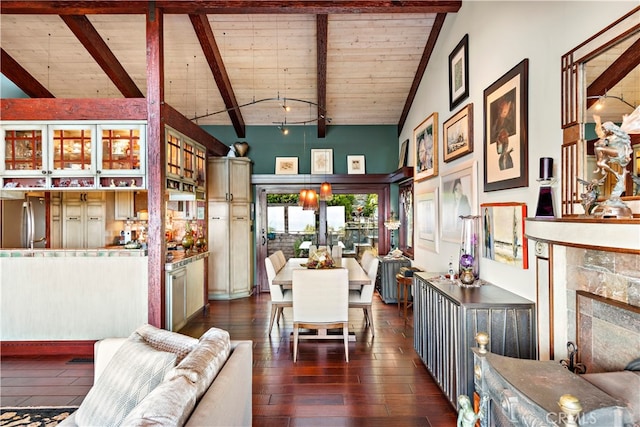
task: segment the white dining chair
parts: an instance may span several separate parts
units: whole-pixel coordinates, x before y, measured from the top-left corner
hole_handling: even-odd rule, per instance
[[[361,308],[364,312],[366,324],[370,327],[372,338],[375,334],[372,311],[372,302],[375,286],[378,268],[379,266],[379,260],[377,257],[373,257],[368,264],[368,269],[365,269],[370,280],[371,280],[370,284],[363,285],[360,290],[349,290],[349,308]]]
[[[370,264],[373,259],[376,258],[374,254],[369,250],[368,250],[364,252],[360,260],[360,263],[362,267],[365,271],[368,271],[369,267]]]
[[[293,323],[294,329],[293,362],[297,362],[299,336],[300,328],[313,329],[331,329],[342,328],[346,362],[349,362],[348,300],[349,294],[348,269],[306,269],[294,270],[292,276],[293,306]]]
[[[279,250],[273,253],[277,256],[277,257],[280,267],[278,268],[276,268],[276,272],[280,270],[286,263],[286,258],[282,250]]]
[[[273,280],[277,273],[277,271],[274,266],[274,261],[278,263],[278,255],[273,254],[266,258],[265,259],[265,266],[269,285],[271,300],[271,308],[269,328],[269,335],[271,334],[272,328],[275,320],[279,324],[280,317],[283,312],[283,309],[287,307],[292,307],[292,294],[291,290],[284,290],[278,285],[273,285]]]

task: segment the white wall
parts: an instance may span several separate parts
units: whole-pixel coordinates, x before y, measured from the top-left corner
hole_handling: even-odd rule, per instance
[[[550,157],[554,159],[555,176],[559,178],[560,150],[562,139],[560,107],[561,56],[639,4],[639,0],[629,1],[464,1],[458,13],[447,17],[406,122],[399,139],[399,144],[406,139],[413,141],[413,129],[433,112],[438,112],[439,176],[414,184],[416,196],[440,185],[441,176],[470,161],[477,162],[478,192],[476,214],[481,203],[494,202],[523,202],[527,204],[528,216],[535,216],[538,192],[539,157]],[[490,192],[483,192],[483,142],[484,138],[483,113],[483,91],[525,58],[529,58],[528,149],[529,162],[528,173],[529,187]],[[442,146],[442,123],[468,103],[474,103],[473,125],[474,152],[450,163],[443,163]],[[531,300],[536,300],[534,249],[529,243],[529,269],[525,270],[483,258],[480,265],[480,277]],[[465,34],[469,34],[469,98],[465,100],[453,111],[449,111],[448,84],[448,56]],[[440,241],[438,254],[422,248],[416,244],[414,264],[430,271],[445,272],[451,259],[456,263],[460,244]],[[554,188],[556,217],[560,211],[559,185]],[[415,164],[415,147],[410,148],[409,165]]]

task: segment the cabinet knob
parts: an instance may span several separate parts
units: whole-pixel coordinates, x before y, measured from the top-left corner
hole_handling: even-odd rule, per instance
[[[44,175],[48,174],[47,173],[47,171],[43,170],[40,172]]]
[[[101,174],[102,171],[101,170],[97,170],[96,173],[97,174]]]

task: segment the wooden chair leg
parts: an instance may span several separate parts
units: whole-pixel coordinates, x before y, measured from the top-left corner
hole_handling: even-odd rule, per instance
[[[373,320],[372,311],[372,307],[368,307],[366,310],[368,321],[372,336],[373,337],[375,336],[375,332]]]
[[[343,336],[345,349],[345,353],[346,363],[350,362],[349,361],[349,335],[348,322],[343,323]]]
[[[293,362],[296,363],[297,361],[298,344],[299,332],[299,326],[296,324],[294,324],[294,334],[293,353]]]
[[[365,326],[369,326],[369,320],[367,307],[363,307],[363,313],[365,317]]]

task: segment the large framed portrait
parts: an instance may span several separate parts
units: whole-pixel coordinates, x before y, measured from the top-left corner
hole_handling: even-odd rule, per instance
[[[501,77],[484,91],[484,191],[491,191],[528,186],[528,59],[525,59]]]
[[[524,269],[528,269],[528,244],[524,229],[527,212],[527,207],[526,203],[510,202],[503,203],[487,203],[481,204],[481,218],[483,230],[483,257],[507,264],[517,266]]]
[[[416,224],[417,240],[418,245],[433,252],[438,253],[439,248],[438,245],[439,241],[438,236],[438,188],[436,187],[429,191],[416,195],[416,206],[417,220]]]
[[[450,242],[460,243],[462,227],[462,222],[459,216],[474,215],[477,211],[477,164],[474,160],[461,164],[456,168],[441,176],[440,188],[442,192],[440,197],[441,201],[441,240]]]
[[[468,53],[468,34],[466,34],[454,49],[449,56],[449,96],[450,110],[452,110],[469,96],[469,76]]]
[[[311,149],[311,174],[333,174],[333,149]]]
[[[415,151],[414,181],[418,181],[437,176],[438,172],[438,158],[437,127],[438,113],[434,112],[422,122],[414,129],[413,135]]]
[[[462,109],[443,124],[443,154],[444,162],[449,162],[473,152],[473,104],[469,103]]]

